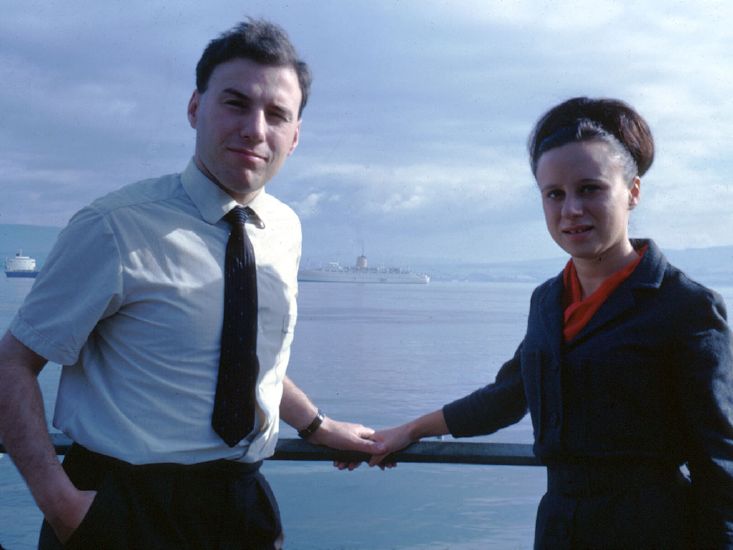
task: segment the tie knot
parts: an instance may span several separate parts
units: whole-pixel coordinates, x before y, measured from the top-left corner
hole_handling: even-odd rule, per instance
[[[243,226],[248,218],[248,212],[244,207],[238,206],[230,210],[224,217],[227,222],[234,226]]]
[[[265,224],[256,213],[256,212],[249,207],[236,206],[227,213],[223,218],[233,226],[243,227],[245,223],[249,222],[259,229],[265,229]]]

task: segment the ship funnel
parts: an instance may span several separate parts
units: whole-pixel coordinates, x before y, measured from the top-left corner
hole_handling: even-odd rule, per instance
[[[361,256],[357,257],[356,263],[356,267],[360,269],[366,269],[367,267],[367,259],[365,255],[359,255]]]

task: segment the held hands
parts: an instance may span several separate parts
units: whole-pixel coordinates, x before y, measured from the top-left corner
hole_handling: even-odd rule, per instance
[[[377,454],[381,454],[385,452],[385,446],[374,438],[375,431],[360,424],[338,421],[325,416],[321,426],[307,439],[311,443],[326,446],[340,450],[359,452],[372,455]]]
[[[370,466],[379,466],[381,469],[395,467],[395,462],[387,460],[390,455],[407,447],[425,437],[450,434],[442,409],[438,409],[402,425],[372,433],[369,437],[382,446],[382,450],[377,450],[376,446],[369,463]],[[357,467],[360,463],[337,463],[333,464],[340,469],[347,469],[352,470]]]
[[[381,452],[375,449],[369,462],[369,467],[378,466],[382,469],[395,467],[397,463],[384,460],[393,453],[403,449],[414,442],[411,436],[411,432],[407,424],[401,426],[374,432],[370,436],[373,441],[382,446]],[[341,470],[353,470],[360,466],[361,462],[337,462],[333,465]]]
[[[379,431],[374,434],[374,439],[381,442],[385,446],[385,451],[381,454],[374,454],[369,462],[369,467],[378,466],[382,469],[396,467],[396,462],[384,462],[385,458],[393,453],[401,450],[415,442],[411,435],[411,430],[408,424],[396,427]]]

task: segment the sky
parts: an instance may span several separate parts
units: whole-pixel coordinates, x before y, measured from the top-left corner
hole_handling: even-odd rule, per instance
[[[303,264],[332,260],[351,262],[362,251],[375,263],[407,264],[420,261],[487,262],[563,256],[546,231],[537,189],[527,161],[526,140],[534,122],[550,107],[572,96],[615,97],[629,102],[648,120],[656,139],[657,152],[654,165],[642,181],[641,203],[632,215],[630,235],[654,238],[664,249],[733,245],[733,159],[730,136],[733,124],[733,3],[725,1],[660,1],[339,0],[269,1],[107,0],[0,0],[0,113],[0,223],[64,226],[72,214],[95,198],[133,181],[183,170],[192,154],[195,136],[186,119],[186,106],[194,86],[194,66],[208,41],[248,16],[267,18],[283,26],[314,73],[313,93],[304,113],[299,147],[266,189],[300,214],[304,231]]]

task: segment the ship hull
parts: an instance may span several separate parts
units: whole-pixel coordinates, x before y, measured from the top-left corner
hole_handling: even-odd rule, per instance
[[[34,278],[38,275],[38,271],[6,271],[5,273],[8,278]]]
[[[342,283],[383,284],[428,284],[430,279],[427,275],[409,274],[382,273],[351,271],[337,271],[333,272],[314,270],[306,270],[298,272],[298,282]]]

